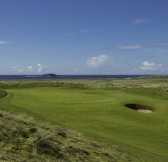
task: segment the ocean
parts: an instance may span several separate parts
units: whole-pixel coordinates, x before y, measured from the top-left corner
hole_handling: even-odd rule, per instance
[[[116,78],[134,78],[142,76],[147,76],[145,75],[57,75],[56,77],[52,77],[41,75],[0,75],[0,80],[45,80],[62,79],[99,79]]]

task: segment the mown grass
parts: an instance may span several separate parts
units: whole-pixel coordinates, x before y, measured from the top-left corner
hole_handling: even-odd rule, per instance
[[[168,111],[167,88],[168,83],[166,79],[144,79],[124,80],[91,80],[59,81],[38,81],[36,86],[35,81],[29,82],[22,82],[14,81],[9,83],[5,82],[3,84],[3,88],[7,88],[8,96],[2,99],[0,105],[1,109],[8,110],[15,112],[25,112],[43,121],[48,121],[53,124],[59,125],[65,128],[68,128],[80,131],[89,136],[99,140],[105,141],[110,144],[114,144],[118,145],[120,149],[135,157],[141,161],[168,161],[168,123],[167,119]],[[123,106],[127,103],[135,103],[149,106],[153,108],[154,112],[150,114],[145,114],[128,109]],[[38,88],[31,88],[33,87],[40,87]]]

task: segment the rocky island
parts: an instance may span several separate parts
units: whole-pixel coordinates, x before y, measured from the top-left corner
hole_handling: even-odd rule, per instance
[[[57,75],[53,73],[46,73],[48,74],[43,74],[43,76],[48,77],[57,77]]]

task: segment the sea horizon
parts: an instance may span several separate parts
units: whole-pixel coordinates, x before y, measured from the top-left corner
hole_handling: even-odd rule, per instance
[[[29,75],[25,74],[19,75],[5,74],[7,75],[0,75],[0,80],[30,80],[28,79],[33,80],[43,80],[64,79],[100,79],[117,78],[135,78],[145,76],[155,76],[153,75],[138,75],[140,74],[134,75],[126,75],[122,74],[122,75],[120,74],[116,75],[118,74],[113,75],[107,74],[78,74],[74,75],[73,73],[73,75],[69,74],[65,75],[64,74],[60,75],[56,75],[55,77],[49,76],[44,76],[43,74],[41,75],[32,74],[34,75],[27,74]]]

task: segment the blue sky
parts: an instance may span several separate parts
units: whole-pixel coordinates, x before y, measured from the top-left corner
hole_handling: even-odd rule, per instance
[[[168,9],[168,0],[0,0],[0,74],[41,74],[49,72],[59,74],[168,74]]]

